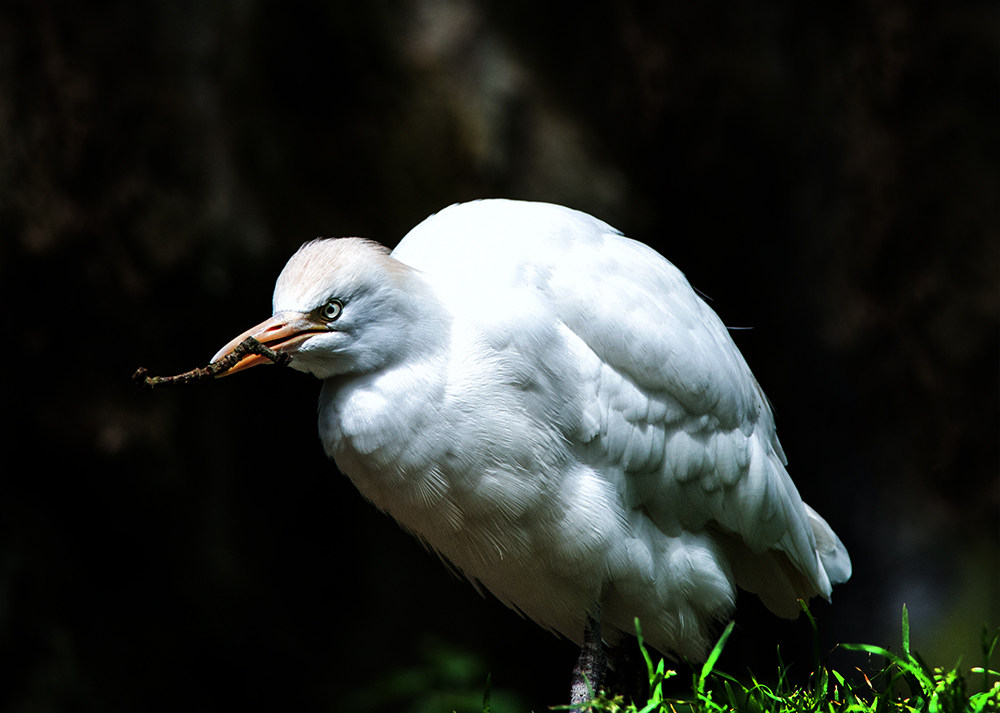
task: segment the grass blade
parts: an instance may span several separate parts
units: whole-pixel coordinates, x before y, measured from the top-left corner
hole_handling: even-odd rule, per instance
[[[706,680],[719,658],[726,642],[733,630],[735,625],[735,621],[730,621],[726,628],[702,667],[700,675],[697,682],[696,693],[700,698],[703,694]]]

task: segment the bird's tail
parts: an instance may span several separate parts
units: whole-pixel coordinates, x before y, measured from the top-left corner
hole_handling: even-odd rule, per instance
[[[829,599],[833,585],[844,582],[851,576],[852,566],[846,548],[824,519],[806,504],[805,512],[816,543],[815,557],[817,566],[815,575],[809,575],[794,563],[787,553],[777,548],[755,553],[737,536],[716,533],[716,541],[725,553],[735,581],[741,588],[757,594],[768,608],[779,617],[794,618],[801,613],[797,599],[808,600],[818,594]]]
[[[831,585],[847,582],[852,573],[852,566],[848,552],[838,537],[823,518],[811,508],[808,504],[804,504],[808,518],[816,540],[816,550],[821,566],[825,571]]]

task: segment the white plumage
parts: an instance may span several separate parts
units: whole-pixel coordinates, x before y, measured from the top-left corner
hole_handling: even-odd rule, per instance
[[[658,649],[702,658],[715,623],[733,609],[736,584],[758,593],[770,610],[785,617],[798,614],[797,597],[824,596],[852,574],[848,553],[825,521],[803,502],[788,476],[769,404],[723,324],[675,267],[651,249],[583,213],[550,204],[486,200],[449,207],[415,227],[392,253],[360,238],[308,242],[290,260],[276,282],[273,317],[240,336],[215,355],[218,360],[249,335],[293,356],[291,366],[323,379],[318,422],[325,450],[364,495],[469,577],[543,626],[581,643],[587,615],[599,612],[606,639],[634,630],[633,617],[640,617],[645,638]],[[261,357],[247,357],[234,370],[264,362]]]

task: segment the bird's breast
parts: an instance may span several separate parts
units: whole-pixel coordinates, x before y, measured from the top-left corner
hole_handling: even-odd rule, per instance
[[[480,340],[469,345],[457,344],[451,352],[460,356],[447,362],[412,363],[364,377],[325,381],[320,403],[320,432],[327,452],[363,495],[470,575],[478,577],[501,562],[534,562],[552,558],[555,538],[567,539],[567,548],[601,549],[609,535],[580,512],[579,490],[595,493],[594,507],[606,516],[610,528],[620,525],[617,496],[597,475],[575,458],[567,430],[575,428],[567,406],[574,399],[569,374],[548,369],[526,369],[526,354],[508,344],[504,349],[483,348]],[[566,537],[568,522],[588,523],[582,536]],[[543,559],[535,556],[539,550],[548,553]]]

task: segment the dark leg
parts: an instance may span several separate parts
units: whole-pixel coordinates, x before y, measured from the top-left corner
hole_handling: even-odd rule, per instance
[[[603,685],[607,665],[607,661],[603,651],[599,615],[599,611],[587,616],[584,631],[584,642],[581,648],[581,652],[573,673],[571,685],[571,705],[578,705],[592,699],[588,689],[588,681],[592,690],[595,694]]]

